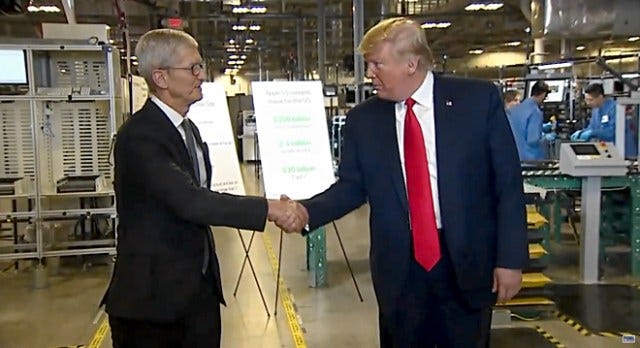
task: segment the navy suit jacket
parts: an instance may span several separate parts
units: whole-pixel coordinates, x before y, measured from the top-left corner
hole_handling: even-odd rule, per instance
[[[495,303],[496,295],[491,293],[494,267],[523,269],[528,261],[525,205],[521,169],[515,144],[497,88],[488,82],[435,75],[434,84],[434,106],[439,198],[444,240],[458,286],[468,304],[476,308],[485,307]],[[373,283],[381,313],[390,313],[399,294],[413,257],[407,197],[396,136],[395,103],[373,97],[349,111],[344,130],[344,147],[340,164],[338,181],[325,191],[301,203],[308,209],[312,230],[344,215],[368,201],[370,205],[370,261]]]

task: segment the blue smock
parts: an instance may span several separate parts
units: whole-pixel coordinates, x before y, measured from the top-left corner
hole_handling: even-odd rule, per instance
[[[519,156],[521,161],[538,160],[542,160],[546,158],[543,146],[543,114],[538,104],[531,98],[524,99],[524,101],[508,110],[508,118],[518,150]]]
[[[609,142],[615,142],[616,107],[616,101],[610,98],[606,98],[600,107],[592,108],[591,113],[591,118],[588,127],[586,128],[592,131],[590,139],[596,139]],[[637,121],[634,117],[625,121],[625,157],[629,158],[637,156]]]

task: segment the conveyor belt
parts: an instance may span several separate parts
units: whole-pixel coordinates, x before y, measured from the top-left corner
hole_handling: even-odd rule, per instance
[[[496,305],[499,307],[503,306],[507,307],[522,306],[550,306],[556,303],[545,297],[527,297],[517,298],[517,297],[512,299],[504,304]]]
[[[552,280],[541,273],[525,273],[523,275],[522,288],[531,288],[542,287],[552,282]]]
[[[531,243],[528,245],[529,251],[530,259],[538,259],[547,254],[546,250],[540,244],[536,243]]]

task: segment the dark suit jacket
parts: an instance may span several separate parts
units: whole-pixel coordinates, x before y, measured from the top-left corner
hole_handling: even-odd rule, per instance
[[[434,82],[434,106],[439,197],[444,238],[459,287],[466,301],[473,307],[485,307],[495,302],[495,295],[491,293],[494,266],[521,270],[528,261],[525,208],[520,165],[516,148],[498,91],[491,83],[436,75]],[[312,230],[344,215],[368,200],[371,209],[370,222],[371,245],[370,259],[373,282],[380,309],[383,313],[390,313],[404,281],[412,255],[412,241],[409,226],[407,197],[398,149],[394,103],[373,97],[354,108],[348,114],[344,131],[344,143],[338,181],[323,193],[303,202],[309,213]]]
[[[149,99],[142,109],[136,113],[120,128],[115,145],[115,190],[118,216],[117,257],[113,277],[104,299],[108,314],[125,318],[162,321],[174,320],[184,314],[187,307],[199,290],[202,279],[201,270],[204,258],[205,233],[210,233],[209,225],[225,226],[254,230],[264,230],[267,213],[267,204],[265,198],[243,197],[213,192],[200,186],[195,180],[193,169],[185,144],[176,128],[156,104]],[[214,249],[210,264],[219,300],[223,302],[218,263]],[[194,124],[194,135],[204,154],[207,172],[207,182],[211,181],[211,169],[207,148],[202,142],[199,132]]]

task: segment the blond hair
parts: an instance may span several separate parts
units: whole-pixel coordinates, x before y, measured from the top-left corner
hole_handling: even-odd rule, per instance
[[[364,55],[370,53],[380,42],[391,42],[396,48],[396,53],[401,57],[411,54],[417,55],[421,58],[419,63],[428,68],[433,67],[433,58],[432,53],[427,41],[425,32],[418,23],[410,19],[402,17],[396,17],[383,20],[378,23],[367,31],[362,40],[358,48],[359,52]]]
[[[189,48],[198,49],[198,42],[191,36],[183,31],[172,29],[155,29],[146,33],[141,37],[136,46],[135,51],[138,58],[138,70],[140,74],[146,81],[151,90],[155,90],[155,85],[153,82],[152,74],[154,70],[169,67],[176,63],[176,52],[182,48]]]

